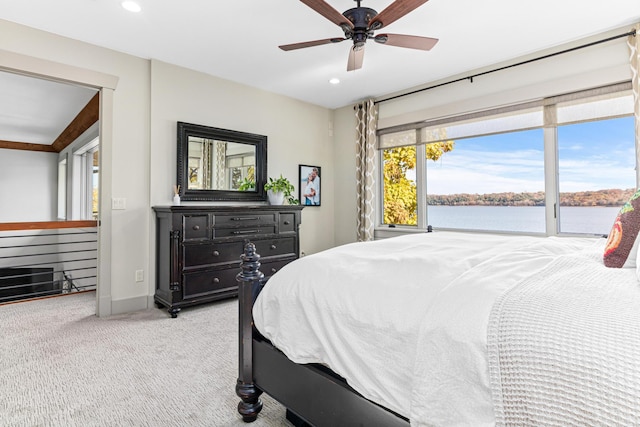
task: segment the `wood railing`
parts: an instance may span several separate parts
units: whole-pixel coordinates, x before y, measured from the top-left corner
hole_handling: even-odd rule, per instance
[[[55,221],[33,222],[16,222],[0,223],[0,231],[11,231],[28,230],[51,229],[80,228],[97,227],[99,221],[91,220],[78,220],[76,221]]]

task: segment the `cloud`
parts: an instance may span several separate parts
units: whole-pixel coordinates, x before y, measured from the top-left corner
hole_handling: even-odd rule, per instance
[[[544,191],[544,166],[543,153],[538,150],[522,150],[507,152],[466,150],[457,148],[453,151],[444,155],[440,162],[427,162],[428,184],[428,194],[444,194],[467,193],[478,194],[504,192],[527,192]],[[560,191],[581,191],[614,188],[631,188],[635,186],[635,171],[629,160],[629,153],[620,156],[603,153],[580,159],[562,158],[559,162]]]
[[[444,155],[441,161],[427,163],[428,184],[428,192],[432,194],[476,193],[539,191],[544,190],[544,169],[542,152],[538,150],[524,150],[507,152],[467,150],[458,146],[451,152]]]

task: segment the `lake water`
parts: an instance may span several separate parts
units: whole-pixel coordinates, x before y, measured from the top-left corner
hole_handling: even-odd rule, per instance
[[[436,228],[448,228],[498,231],[545,232],[545,207],[473,206],[428,206],[428,223]],[[621,207],[560,207],[560,231],[570,233],[608,234]]]

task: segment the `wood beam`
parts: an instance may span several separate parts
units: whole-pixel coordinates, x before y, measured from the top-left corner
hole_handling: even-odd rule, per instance
[[[0,149],[11,149],[32,151],[47,152],[57,152],[53,146],[49,145],[31,143],[8,141],[0,140]]]
[[[99,91],[95,95],[58,137],[53,143],[52,146],[56,152],[60,152],[74,141],[99,119]]]

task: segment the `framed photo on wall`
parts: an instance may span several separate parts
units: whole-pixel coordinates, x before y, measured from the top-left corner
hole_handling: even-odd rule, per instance
[[[321,169],[319,166],[299,165],[299,199],[301,205],[310,206],[321,206]]]

